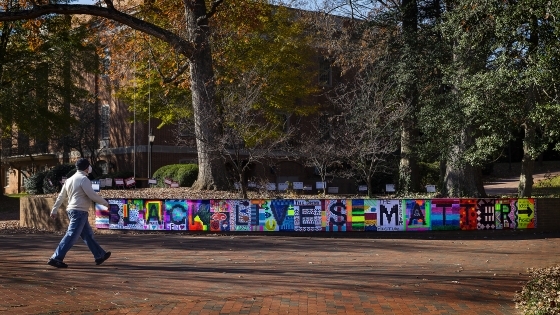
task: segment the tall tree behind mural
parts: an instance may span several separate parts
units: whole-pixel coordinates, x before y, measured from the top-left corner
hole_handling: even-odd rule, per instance
[[[441,43],[434,28],[440,21],[441,8],[437,1],[406,1],[394,2],[372,1],[350,1],[343,4],[336,1],[325,1],[321,11],[332,13],[344,17],[324,15],[317,16],[313,23],[325,40],[323,45],[334,58],[336,65],[342,68],[343,74],[374,67],[378,63],[385,59],[391,58],[392,62],[388,64],[391,82],[396,82],[394,98],[403,104],[409,104],[409,113],[401,120],[400,143],[399,190],[403,192],[419,191],[419,175],[418,164],[419,152],[423,144],[419,143],[419,113],[426,103],[435,103],[437,98],[441,99],[437,92],[441,78],[441,60],[446,50],[441,48]]]
[[[316,106],[305,101],[316,89],[314,84],[316,72],[313,66],[313,52],[309,37],[305,33],[303,24],[299,22],[293,12],[283,7],[273,7],[262,1],[240,1],[233,3],[224,3],[212,22],[212,41],[216,82],[216,98],[217,115],[201,118],[209,124],[220,124],[220,133],[210,145],[217,159],[222,158],[232,168],[235,181],[246,185],[245,174],[249,168],[269,157],[272,150],[289,137],[292,128],[289,123],[290,116],[304,116],[314,112]],[[136,69],[132,79],[119,86],[119,96],[134,105],[141,118],[148,119],[148,107],[152,116],[161,119],[161,125],[181,122],[182,128],[177,140],[181,144],[189,144],[194,127],[192,111],[183,110],[190,101],[185,92],[191,81],[186,73],[171,81],[171,74],[183,61],[177,56],[166,51],[166,45],[139,34],[127,34],[123,31],[126,42],[114,40],[111,44],[115,51],[114,77],[130,75],[130,69]],[[246,186],[241,186],[241,194],[245,195]],[[154,19],[161,18],[157,14]]]
[[[410,112],[408,104],[399,102],[399,98],[394,95],[398,93],[395,83],[387,73],[387,65],[392,61],[388,59],[380,62],[375,66],[358,74],[354,82],[348,86],[342,85],[336,89],[336,96],[331,99],[340,112],[339,121],[334,133],[339,140],[338,149],[349,167],[342,169],[338,174],[365,182],[368,187],[368,196],[373,196],[372,183],[374,176],[384,173],[389,173],[393,171],[390,161],[393,154],[398,151],[399,143],[399,130],[401,123]]]
[[[174,51],[188,59],[188,65],[176,69],[176,74],[189,70],[191,95],[198,156],[199,171],[195,187],[199,189],[223,189],[228,187],[224,164],[218,159],[214,159],[212,150],[208,146],[219,132],[219,125],[212,124],[202,121],[202,117],[211,117],[218,113],[214,103],[215,91],[215,83],[213,61],[211,52],[209,19],[213,16],[223,0],[218,0],[207,5],[206,0],[190,0],[182,2],[182,10],[166,10],[167,3],[163,1],[150,1],[136,7],[131,14],[125,13],[129,7],[117,9],[111,0],[106,0],[95,5],[69,4],[65,2],[49,2],[45,4],[37,3],[12,4],[0,13],[0,21],[33,20],[42,16],[57,14],[69,15],[78,14],[97,16],[126,25],[139,31],[155,37],[167,43]],[[176,24],[166,23],[165,19],[155,22],[140,19],[134,16],[143,12],[155,12],[165,18],[165,13],[177,14],[181,17]]]
[[[0,62],[2,66],[0,70],[0,117],[2,125],[2,137],[8,137],[25,134],[28,139],[35,139],[35,143],[59,138],[68,133],[70,128],[78,122],[71,114],[71,106],[78,106],[83,102],[89,100],[89,94],[80,84],[83,80],[83,74],[94,72],[96,63],[95,47],[86,41],[86,34],[83,28],[73,28],[68,18],[57,16],[49,16],[35,21],[19,22],[1,22]],[[22,147],[27,144],[21,143]]]
[[[558,135],[556,125],[559,115],[559,104],[556,84],[553,78],[559,71],[550,61],[558,59],[558,22],[550,18],[558,8],[545,1],[531,1],[527,3],[493,1],[477,5],[458,0],[446,13],[446,22],[442,24],[443,35],[453,46],[453,59],[446,77],[452,91],[448,104],[455,108],[443,120],[453,117],[457,124],[446,124],[455,136],[450,157],[455,163],[448,163],[447,186],[450,195],[472,195],[481,195],[479,178],[472,178],[467,174],[477,174],[476,168],[491,159],[497,157],[515,132],[522,128],[524,135],[524,153],[519,196],[531,196],[533,162]],[[532,14],[525,14],[530,6]]]

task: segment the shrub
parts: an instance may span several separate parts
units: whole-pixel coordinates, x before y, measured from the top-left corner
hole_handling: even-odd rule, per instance
[[[179,183],[179,186],[184,187],[188,187],[192,186],[198,175],[198,165],[194,164],[173,164],[171,165],[167,165],[160,168],[155,172],[154,172],[153,176],[158,182],[158,187],[165,187],[164,180],[168,178]]]
[[[160,168],[154,172],[153,176],[157,181],[158,182],[157,187],[165,187],[164,181],[166,177],[174,180],[174,174],[176,167],[177,163],[172,165],[166,165]]]
[[[521,292],[517,293],[514,298],[517,307],[521,312],[523,314],[533,315],[542,314],[560,314],[560,266],[555,266],[555,267],[536,269],[530,269],[530,279],[524,286]]]
[[[43,182],[43,193],[54,193],[60,191],[62,185],[60,182],[62,179],[62,177],[68,177],[69,172],[76,169],[75,164],[59,164],[50,169],[51,170],[46,171],[45,176]]]
[[[24,186],[27,193],[31,195],[43,194],[44,193],[43,188],[43,181],[45,177],[46,171],[41,171],[32,175],[24,180]]]
[[[179,186],[184,187],[191,187],[196,180],[198,175],[198,165],[194,164],[180,164],[177,170],[176,177],[174,180],[179,182]]]

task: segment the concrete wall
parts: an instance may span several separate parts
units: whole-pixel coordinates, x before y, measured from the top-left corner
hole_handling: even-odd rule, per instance
[[[49,231],[66,231],[69,223],[69,220],[65,210],[66,208],[66,201],[59,209],[57,219],[50,219],[50,212],[55,201],[55,198],[31,197],[22,197],[20,200],[20,226]],[[95,229],[95,212],[92,204],[89,213],[89,220],[90,224],[96,233],[103,234],[111,234],[116,231],[100,230]]]
[[[536,212],[537,229],[538,231],[549,232],[560,232],[560,198],[538,198],[536,202],[537,214]]]
[[[65,204],[60,208],[59,216],[54,220],[49,217],[50,211],[55,201],[55,198],[25,197],[20,199],[20,226],[25,227],[29,227],[51,231],[65,231],[68,225],[68,219],[65,212]],[[536,199],[536,216],[537,228],[532,230],[536,232],[560,232],[560,198],[543,198],[541,199]],[[126,233],[127,231],[112,230],[104,229],[95,229],[95,212],[92,205],[89,214],[89,222],[97,233],[103,234]]]
[[[62,231],[67,228],[69,221],[67,217],[63,211],[55,220],[50,218],[50,210],[54,204],[55,198],[23,197],[20,200],[20,226],[52,231]],[[65,209],[66,203],[62,205]]]

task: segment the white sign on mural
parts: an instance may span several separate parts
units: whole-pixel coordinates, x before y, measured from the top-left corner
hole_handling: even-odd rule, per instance
[[[93,190],[97,192],[101,191],[100,190],[100,182],[97,180],[92,180],[91,182]]]

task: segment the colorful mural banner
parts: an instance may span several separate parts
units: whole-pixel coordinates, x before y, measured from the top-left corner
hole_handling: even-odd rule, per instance
[[[95,204],[95,227],[99,229],[189,231],[226,232],[244,231],[267,232],[321,232],[422,231],[528,229],[536,228],[537,218],[537,204],[534,198],[514,199],[445,199],[322,199],[256,199],[252,200],[234,199],[197,200],[177,199],[154,200],[146,199],[107,199],[109,207]]]
[[[431,230],[460,230],[460,199],[431,199]]]
[[[431,229],[431,213],[430,200],[418,199],[414,200],[403,200],[404,216],[404,220],[405,230],[410,231],[426,231]]]
[[[378,213],[379,218],[377,222],[377,231],[404,231],[403,219],[402,202],[401,200],[379,200],[379,204]]]

